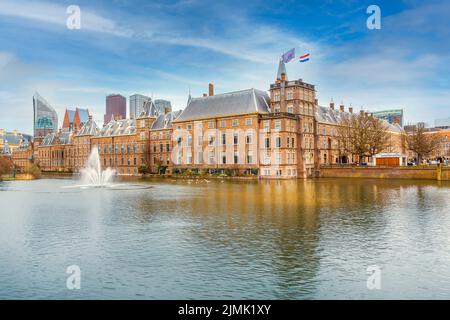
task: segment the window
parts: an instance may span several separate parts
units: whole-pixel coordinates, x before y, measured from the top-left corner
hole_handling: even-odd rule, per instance
[[[248,125],[252,125],[252,118],[246,118],[245,120],[245,124]]]
[[[145,128],[145,120],[140,120],[140,126],[141,128]]]
[[[189,151],[187,154],[187,164],[191,164],[192,162],[192,155]]]
[[[212,151],[209,151],[209,163],[212,164],[215,162],[215,155],[214,150],[210,150]]]
[[[238,143],[238,139],[239,141],[238,136],[238,134],[236,133],[234,133],[233,137],[233,141],[234,145],[237,145]]]
[[[276,137],[276,148],[281,148],[281,137]]]
[[[200,164],[202,163],[203,157],[203,153],[204,152],[201,151],[197,152],[197,163]]]
[[[294,144],[295,141],[293,136],[291,139],[291,145],[294,149],[295,147],[295,142]]]
[[[281,162],[281,154],[282,153],[278,152],[275,154],[275,164],[280,164]]]
[[[190,124],[187,125],[187,130],[192,130],[192,125]]]
[[[269,132],[270,128],[270,122],[268,121],[264,121],[264,132]]]
[[[166,152],[169,152],[170,150],[170,145],[168,144],[166,144]]]
[[[209,135],[208,139],[210,147],[211,146],[213,146],[215,141],[215,136],[213,135]]]
[[[238,120],[237,119],[233,119],[232,122],[232,126],[238,126]]]
[[[247,156],[247,162],[248,164],[252,164],[253,162],[253,151],[248,151]]]
[[[153,143],[153,152],[156,153],[157,149],[155,148],[157,148],[155,143],[154,145]]]
[[[275,130],[281,130],[281,120],[276,120],[275,123]]]
[[[159,147],[160,152],[163,152],[163,144],[160,144],[159,146],[160,148]]]
[[[266,149],[269,148],[270,148],[270,139],[271,138],[267,137],[266,136],[264,145]]]
[[[288,100],[292,100],[293,98],[293,92],[292,91],[288,91],[287,94],[287,98]]]
[[[225,120],[221,120],[220,123],[220,127],[223,127],[221,128],[226,127],[226,121]]]
[[[293,106],[288,106],[287,111],[289,113],[293,113]]]
[[[234,164],[238,164],[239,158],[238,151],[234,151]]]
[[[202,135],[198,135],[200,136],[197,136],[197,144],[198,146],[202,146],[202,143],[203,139]]]
[[[212,129],[213,127],[214,129],[214,122],[213,121],[209,121],[208,124],[208,128]]]
[[[222,140],[221,138],[222,141],[222,145],[226,145],[226,133],[222,133]]]
[[[192,144],[192,137],[190,134],[187,138],[187,145],[189,148]]]
[[[287,137],[286,141],[287,143],[286,145],[289,149],[290,145],[290,139],[291,138]]]
[[[226,164],[226,152],[222,152],[222,164]]]
[[[246,143],[248,144],[252,144],[253,142],[253,136],[251,132],[250,132],[248,133],[247,134],[246,139]]]

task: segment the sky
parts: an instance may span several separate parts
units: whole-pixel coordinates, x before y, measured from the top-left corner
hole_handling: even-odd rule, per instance
[[[301,79],[316,86],[319,105],[328,105],[330,101],[370,111],[398,108],[404,108],[406,123],[425,122],[432,126],[436,118],[450,118],[450,1],[391,0],[387,1],[313,1],[200,0],[140,1],[123,0],[95,1],[76,0],[64,1],[0,0],[0,128],[32,134],[32,95],[38,91],[57,111],[61,123],[66,108],[88,108],[100,125],[105,111],[105,95],[117,92],[125,96],[138,93],[171,101],[174,110],[184,109],[190,89],[194,98],[208,91],[208,82],[214,82],[215,94],[251,88],[266,90],[275,79],[280,54],[295,47],[297,57],[310,52],[310,61],[300,64],[297,58],[286,65],[289,79]],[[379,5],[381,12],[381,29],[367,29],[366,22],[369,16],[366,10],[371,4]],[[66,12],[68,5],[78,5],[81,11],[81,29],[67,29],[66,21],[70,15]]]

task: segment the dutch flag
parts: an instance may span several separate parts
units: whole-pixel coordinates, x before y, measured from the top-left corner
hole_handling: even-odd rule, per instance
[[[305,62],[309,61],[310,54],[309,53],[304,55],[303,55],[298,58],[300,59],[299,62]]]

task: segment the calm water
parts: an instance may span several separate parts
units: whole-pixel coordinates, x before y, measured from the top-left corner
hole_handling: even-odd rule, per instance
[[[255,182],[202,182],[197,184],[186,181],[156,180],[143,183],[154,187],[140,190],[87,190],[62,188],[77,183],[72,180],[38,180],[29,182],[0,182],[0,298],[53,298],[74,299],[89,298],[165,299],[192,298],[199,299],[224,298],[316,299],[321,298],[450,298],[450,185],[431,182],[364,180],[314,180]],[[81,290],[66,289],[66,267],[77,264],[81,269]],[[377,264],[381,269],[381,290],[368,290],[366,267]]]

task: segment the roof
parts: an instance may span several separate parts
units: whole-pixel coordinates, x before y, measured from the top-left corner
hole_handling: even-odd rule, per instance
[[[67,111],[69,118],[69,122],[72,123],[73,123],[75,115],[76,112],[73,110],[67,110]]]
[[[160,111],[152,100],[147,100],[144,102],[143,109],[143,110],[139,116],[140,117],[156,117],[164,113]]]
[[[263,113],[269,113],[269,97],[266,92],[252,88],[245,90],[197,98],[192,98],[187,106],[177,119],[176,118],[175,122],[199,119],[219,117],[242,114]]]
[[[22,139],[24,138],[22,134],[20,133],[8,132],[3,133],[5,134],[0,134],[0,139],[1,139],[8,142],[9,145],[19,145]]]
[[[86,123],[89,119],[89,114],[88,109],[83,109],[77,108],[78,114],[79,114],[80,122],[82,123]]]
[[[99,137],[103,137],[121,135],[134,134],[136,131],[135,123],[135,119],[122,119],[120,120],[112,120],[101,129],[97,135]]]
[[[97,125],[94,120],[90,119],[82,126],[80,130],[77,134],[78,136],[89,135],[97,135],[99,132],[100,131]]]
[[[45,136],[40,146],[48,146],[60,144],[70,144],[72,140],[72,132],[70,131],[61,131],[63,132],[54,133],[50,133]]]
[[[315,117],[318,122],[321,123],[329,124],[333,125],[337,125],[341,120],[350,116],[349,112],[337,110],[322,106],[318,106],[316,109]],[[391,124],[385,120],[381,119],[379,120],[383,121],[386,125],[388,130],[392,132],[396,132],[400,133],[404,130],[397,124]]]
[[[172,127],[172,122],[181,114],[182,110],[177,110],[179,111],[170,112],[166,114],[162,114],[158,116],[156,120],[153,123],[151,128],[152,130],[169,129]]]

